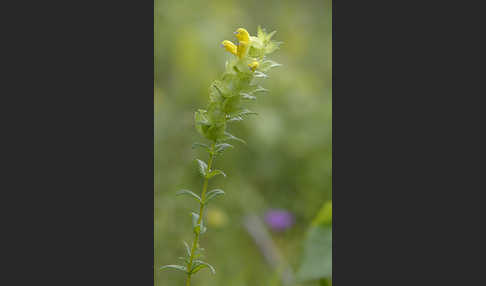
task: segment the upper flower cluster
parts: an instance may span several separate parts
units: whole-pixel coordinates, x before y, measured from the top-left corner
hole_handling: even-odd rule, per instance
[[[267,33],[258,26],[257,36],[251,36],[246,29],[242,28],[237,29],[234,33],[238,40],[237,45],[228,40],[222,41],[222,46],[230,53],[235,56],[226,62],[226,70],[220,79],[213,82],[209,89],[209,103],[206,109],[199,109],[195,114],[195,122],[196,128],[201,135],[214,142],[219,142],[231,139],[241,140],[230,134],[226,131],[227,123],[234,121],[239,121],[243,120],[245,116],[255,113],[243,108],[242,105],[245,101],[255,100],[258,93],[268,91],[257,84],[258,78],[269,78],[264,72],[281,65],[265,57],[279,48],[280,42],[276,42],[271,40],[275,32]]]

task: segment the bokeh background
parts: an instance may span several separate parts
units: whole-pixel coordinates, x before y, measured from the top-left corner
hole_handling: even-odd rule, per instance
[[[235,148],[216,160],[216,167],[225,171],[228,176],[212,179],[210,187],[224,189],[227,195],[215,200],[208,206],[206,219],[208,230],[201,238],[201,246],[206,249],[204,259],[216,268],[217,274],[212,276],[206,268],[193,277],[193,286],[326,285],[330,272],[330,227],[327,215],[330,210],[326,205],[331,199],[331,132],[332,107],[331,92],[331,54],[332,36],[331,1],[245,1],[155,0],[154,31],[154,125],[154,171],[154,277],[156,286],[184,285],[185,277],[183,273],[169,270],[159,271],[160,265],[181,263],[177,258],[184,255],[182,240],[192,242],[191,210],[197,210],[197,204],[187,197],[176,197],[175,192],[184,188],[200,193],[202,182],[193,159],[198,158],[208,160],[204,152],[190,148],[193,142],[204,142],[194,129],[193,114],[197,108],[204,108],[208,99],[208,86],[223,73],[225,60],[231,55],[219,46],[223,39],[235,41],[233,33],[238,27],[245,27],[253,36],[259,24],[269,31],[278,30],[273,40],[285,42],[270,58],[284,65],[272,70],[261,85],[271,91],[248,108],[260,114],[248,120],[231,124],[230,133],[246,140],[247,146],[234,142]],[[280,229],[267,218],[271,210],[279,210],[289,217],[290,225]]]

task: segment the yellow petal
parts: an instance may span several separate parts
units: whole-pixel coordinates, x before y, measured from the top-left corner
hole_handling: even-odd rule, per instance
[[[250,39],[250,35],[246,29],[242,28],[238,28],[236,32],[235,33],[236,36],[240,42],[243,41],[249,43]]]
[[[240,41],[238,45],[237,52],[237,54],[239,58],[243,58],[246,54],[246,52],[248,48],[248,42],[242,41]]]
[[[238,54],[237,49],[238,49],[236,45],[230,41],[226,40],[224,40],[221,45],[229,52],[235,55],[237,55]]]

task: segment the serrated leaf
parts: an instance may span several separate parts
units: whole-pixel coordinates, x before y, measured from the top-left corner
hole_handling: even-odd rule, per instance
[[[215,145],[216,149],[216,152],[219,153],[220,153],[224,151],[229,148],[233,149],[234,147],[233,145],[226,143],[220,143]]]
[[[235,117],[231,117],[226,121],[229,122],[238,121],[242,121],[243,119],[242,117],[238,116],[233,116]]]
[[[274,61],[270,60],[266,60],[262,62],[259,69],[264,72],[265,72],[271,69],[271,68],[278,67],[282,66],[282,65]]]
[[[207,111],[203,109],[197,109],[199,110],[195,112],[195,122],[199,124],[208,125],[210,124],[208,120],[206,115],[207,113]]]
[[[173,269],[182,271],[187,273],[187,268],[185,266],[177,265],[165,265],[160,268],[160,270],[167,269]]]
[[[264,88],[260,86],[259,85],[256,89],[250,92],[252,94],[258,92],[268,92],[269,90]]]
[[[206,204],[207,203],[214,198],[221,195],[223,195],[226,193],[223,190],[219,189],[215,189],[207,193],[207,196],[204,203]]]
[[[263,27],[262,29],[261,26],[258,26],[257,29],[257,37],[263,39],[265,35]]]
[[[226,177],[226,175],[223,171],[219,170],[215,170],[211,171],[210,173],[208,173],[206,177],[209,179],[210,179],[215,176],[218,175],[224,175],[222,176]]]
[[[216,272],[214,267],[208,263],[201,260],[194,260],[194,262],[196,265],[197,266],[192,269],[194,270],[191,270],[191,273],[195,273],[201,269],[206,267],[210,269],[211,273],[214,275]]]
[[[199,171],[203,176],[206,176],[207,175],[206,171],[207,173],[207,168],[208,168],[206,163],[203,161],[199,159],[196,159],[197,163],[198,163]]]
[[[240,94],[242,98],[242,99],[251,100],[256,100],[256,96],[253,96],[247,93],[240,93]]]
[[[258,115],[258,113],[252,111],[247,109],[245,109],[241,110],[242,111],[236,113],[235,115],[238,116],[243,116],[254,115]]]
[[[175,194],[178,195],[188,195],[194,198],[199,202],[201,202],[201,198],[196,194],[193,192],[189,190],[183,189],[184,190],[180,190]]]
[[[246,144],[246,142],[244,140],[237,137],[227,132],[224,133],[225,137],[224,136],[223,140],[233,140],[238,141],[244,144]]]
[[[257,115],[257,113],[255,112],[253,112],[247,109],[245,109],[241,111],[233,114],[232,115],[228,115],[229,117],[228,121],[230,122],[233,121],[239,121],[244,120],[244,117],[250,115]]]
[[[184,247],[185,245],[186,252],[189,257],[191,256],[191,250],[187,242],[185,241],[183,241]]]
[[[269,78],[269,76],[264,73],[259,71],[255,71],[254,74],[255,78]]]
[[[209,146],[205,144],[196,142],[197,143],[193,143],[192,145],[192,149],[199,148],[197,147],[201,148],[204,148],[209,149]]]
[[[225,96],[225,95],[218,85],[217,84],[213,84],[213,86],[221,96]]]

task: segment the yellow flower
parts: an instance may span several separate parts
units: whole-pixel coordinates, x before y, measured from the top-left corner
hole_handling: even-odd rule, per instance
[[[249,43],[250,39],[250,35],[246,29],[242,28],[238,28],[236,32],[234,32],[237,38],[240,42],[242,41],[248,43]]]
[[[238,55],[238,49],[236,45],[230,41],[226,40],[224,40],[221,44],[227,51],[235,55]]]
[[[249,68],[253,71],[254,71],[258,68],[259,64],[259,62],[257,61],[253,61],[252,63],[248,64]]]
[[[237,48],[237,55],[240,59],[244,57],[246,54],[247,49],[248,51],[248,42],[244,41],[240,41]]]

